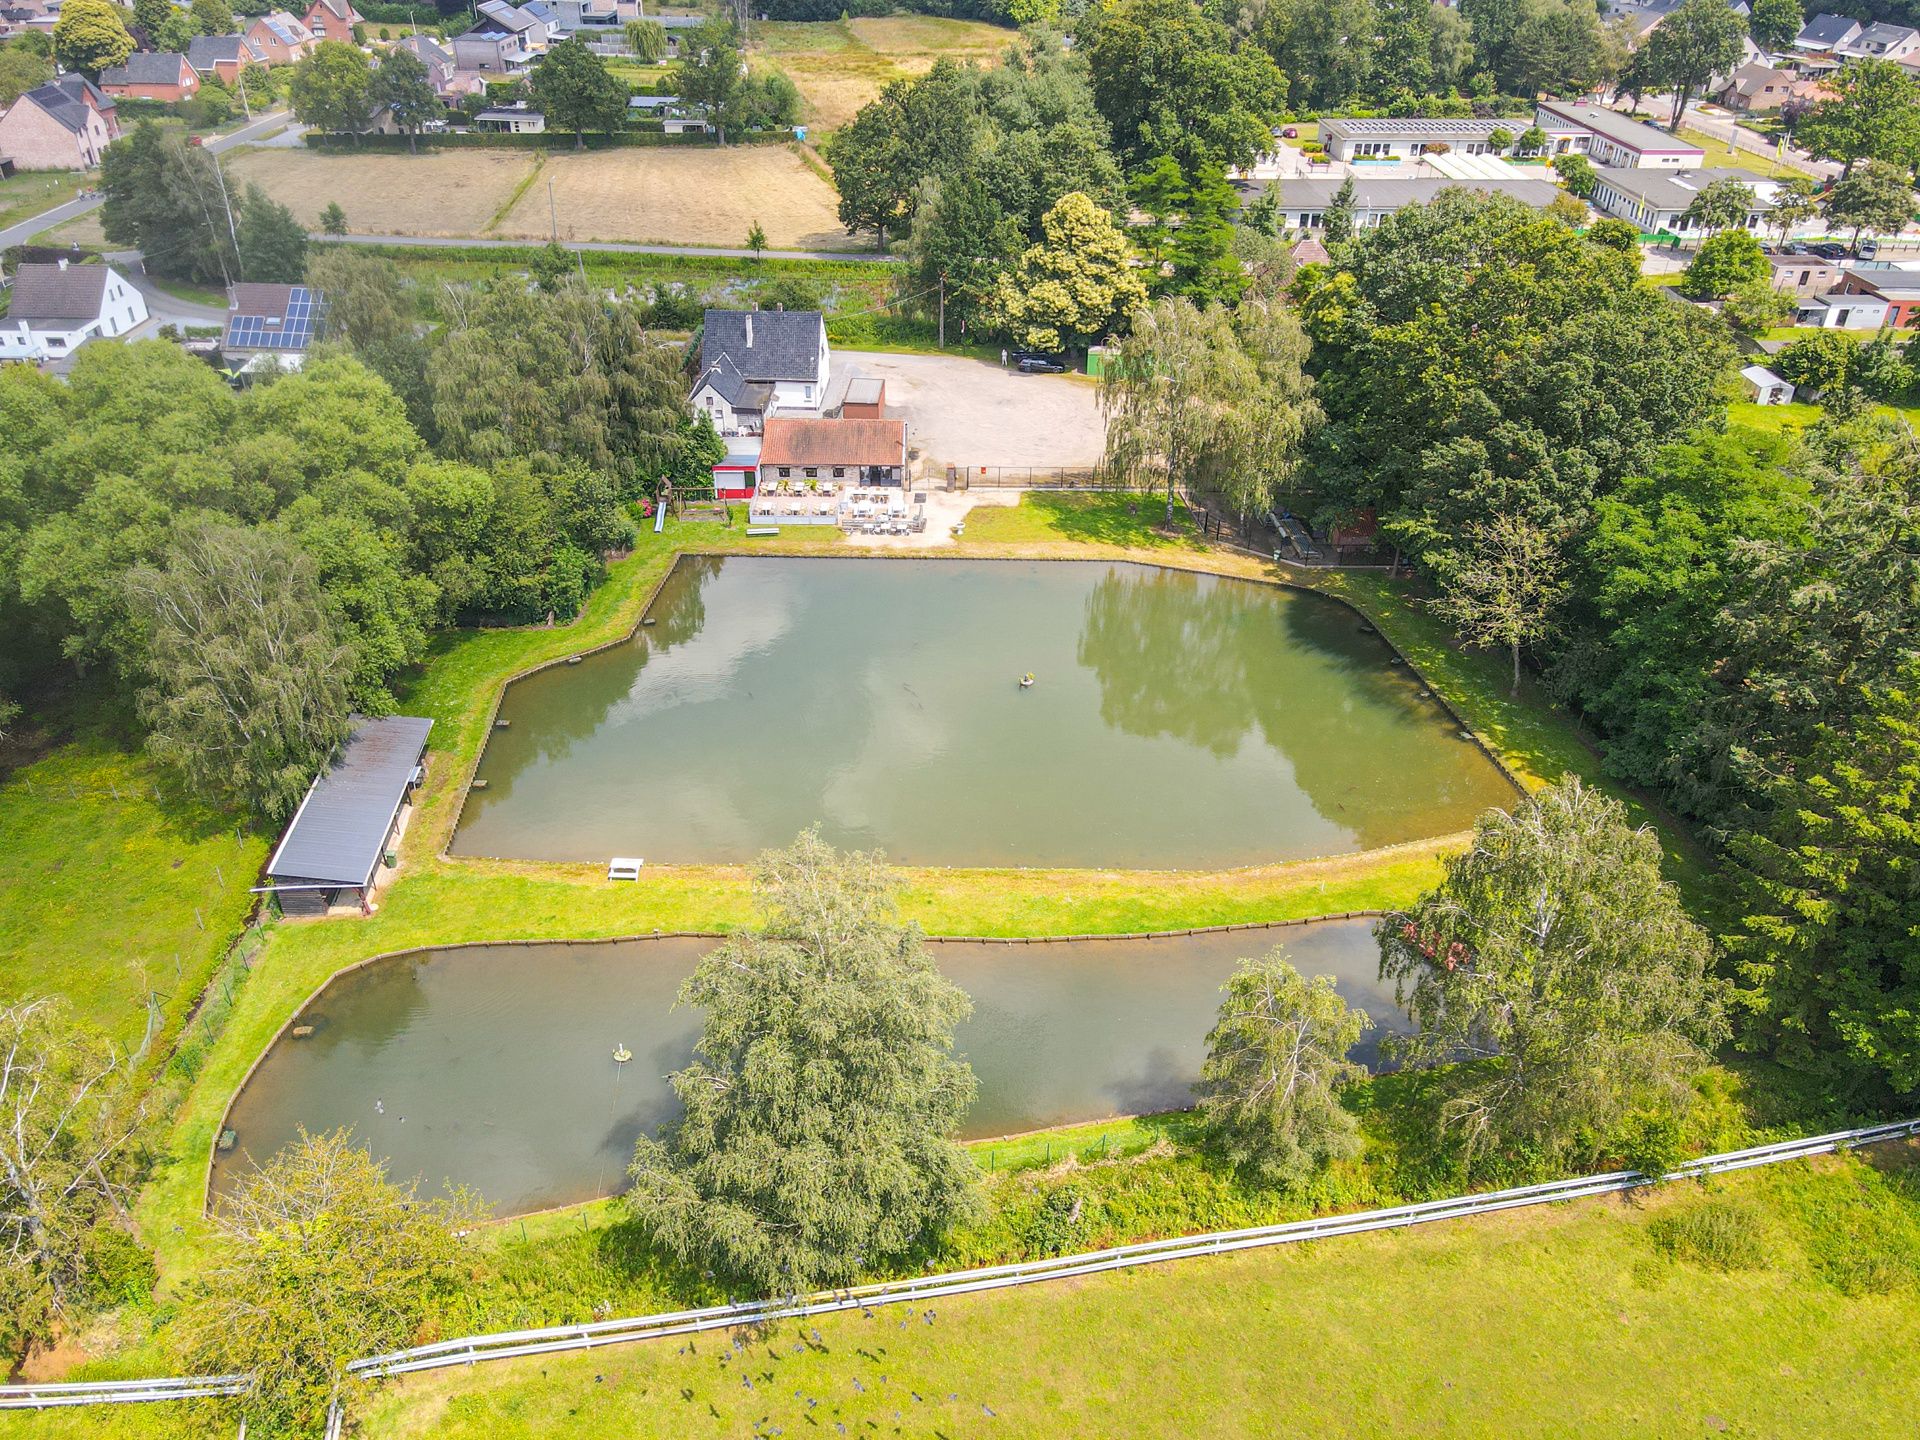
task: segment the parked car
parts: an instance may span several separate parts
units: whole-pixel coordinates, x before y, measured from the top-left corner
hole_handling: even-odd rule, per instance
[[[1860,242],[1857,251],[1859,258],[1866,260],[1876,259],[1878,252],[1878,242],[1874,239],[1865,239]]]
[[[1032,373],[1057,374],[1066,373],[1069,367],[1063,357],[1043,352],[1017,351],[1012,357],[1018,370],[1022,373]]]
[[[1810,253],[1824,259],[1838,261],[1847,258],[1849,253],[1847,247],[1836,242],[1820,242],[1807,247]]]
[[[1281,138],[1292,140],[1298,138],[1298,128],[1290,125],[1281,130]]]

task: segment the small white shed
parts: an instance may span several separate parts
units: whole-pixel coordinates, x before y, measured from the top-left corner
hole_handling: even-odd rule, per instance
[[[1741,375],[1744,390],[1751,401],[1763,405],[1792,403],[1795,393],[1795,387],[1766,367],[1756,364],[1742,368]]]

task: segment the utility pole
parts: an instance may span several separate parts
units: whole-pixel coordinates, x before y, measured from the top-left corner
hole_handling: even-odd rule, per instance
[[[946,273],[944,269],[939,274],[938,343],[938,348],[944,350],[944,318]]]
[[[208,153],[212,161],[218,180],[234,253],[236,270],[241,270],[240,278],[244,280],[244,272],[241,268],[237,232],[223,169],[217,153],[209,150]]]

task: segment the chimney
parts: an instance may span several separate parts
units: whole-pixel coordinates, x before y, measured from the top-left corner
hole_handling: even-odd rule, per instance
[[[64,271],[68,269],[69,262],[66,257],[59,257],[56,262],[59,270]]]
[[[746,315],[745,322],[745,337],[747,349],[751,349],[753,342],[753,312],[749,311]]]

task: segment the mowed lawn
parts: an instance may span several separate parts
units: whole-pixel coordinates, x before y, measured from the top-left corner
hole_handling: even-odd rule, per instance
[[[524,150],[458,149],[420,154],[328,154],[275,149],[250,151],[224,161],[230,180],[258,184],[274,199],[288,206],[308,229],[319,229],[319,215],[330,202],[342,206],[350,233],[459,237],[481,236],[538,164],[538,153]]]
[[[738,145],[721,148],[634,148],[549,154],[537,179],[488,234],[504,237],[544,240],[550,235],[549,181],[561,240],[627,241],[742,248],[756,219],[765,231],[770,248],[807,250],[863,248],[837,221],[837,193],[790,146]]]
[[[752,48],[757,58],[785,70],[802,94],[808,123],[823,134],[840,128],[892,79],[924,73],[941,57],[992,65],[1017,38],[1011,30],[979,22],[915,15],[901,15],[825,22],[764,22],[754,26]]]
[[[1634,1200],[1606,1200],[1339,1240],[783,1325],[734,1345],[720,1334],[442,1372],[393,1384],[363,1407],[361,1435],[382,1440],[773,1435],[1320,1437],[1898,1436],[1912,1434],[1912,1355],[1920,1337],[1920,1295],[1906,1273],[1877,1293],[1847,1293],[1849,1260],[1880,1239],[1910,1267],[1916,1202],[1910,1181],[1846,1160],[1731,1177],[1710,1197],[1689,1183]],[[1760,1241],[1726,1270],[1679,1257],[1659,1242],[1676,1220],[1727,1204],[1760,1214]]]
[[[239,932],[253,901],[248,892],[268,848],[264,838],[236,835],[231,824],[180,799],[147,761],[104,747],[80,742],[12,774],[0,788],[0,1001],[63,994],[81,1017],[103,1028],[128,1049],[138,1044],[146,1025],[146,994],[156,993],[171,1030],[196,1000],[223,951]]]

